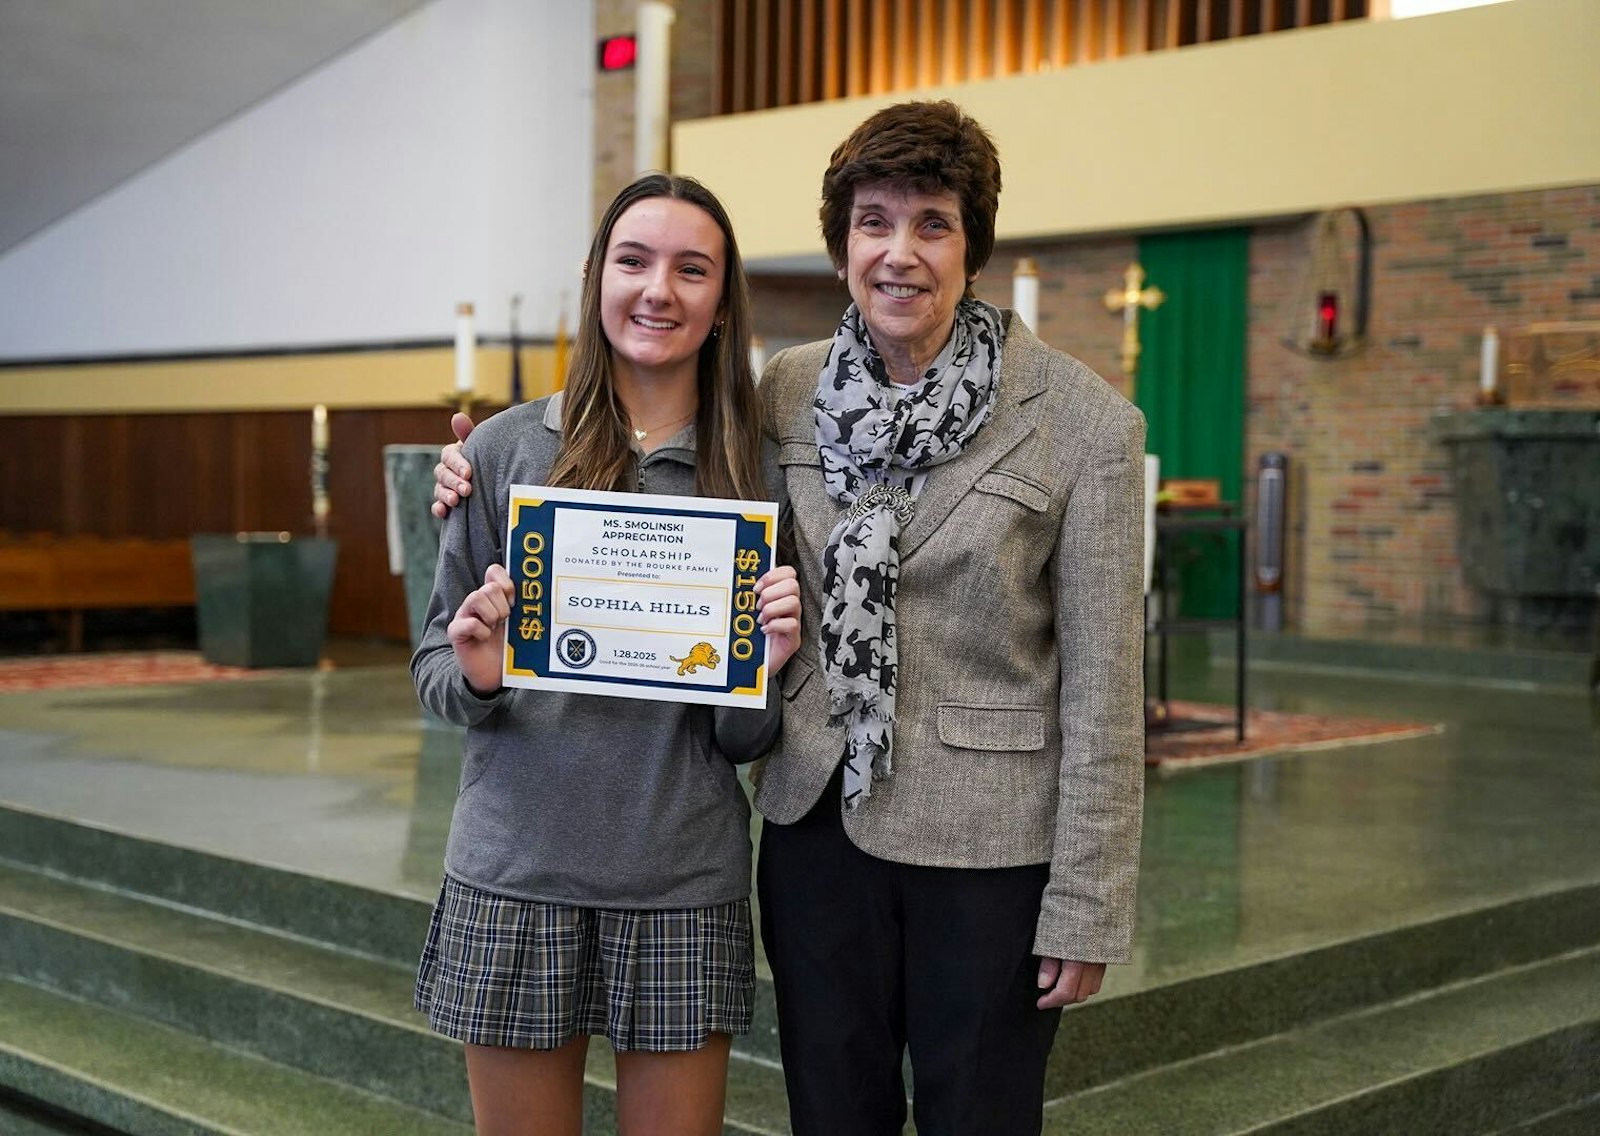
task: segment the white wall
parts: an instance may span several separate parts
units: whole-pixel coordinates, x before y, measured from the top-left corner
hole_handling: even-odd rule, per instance
[[[525,335],[553,335],[561,291],[575,295],[590,228],[594,24],[592,0],[436,0],[0,257],[0,359],[278,347],[449,338],[458,300],[476,303],[481,332],[505,334],[511,294],[524,293],[521,323]]]

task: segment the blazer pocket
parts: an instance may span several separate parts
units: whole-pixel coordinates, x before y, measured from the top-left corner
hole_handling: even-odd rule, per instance
[[[782,675],[782,697],[787,702],[792,702],[811,678],[814,672],[812,667],[796,659],[792,659]]]
[[[1022,505],[1033,512],[1045,512],[1049,507],[1051,495],[1047,487],[1029,478],[1003,470],[993,470],[982,475],[976,483],[976,489],[981,492],[1005,497]]]
[[[1043,749],[1045,741],[1044,712],[1034,707],[979,705],[940,703],[937,708],[937,733],[942,743],[958,748],[983,751],[1030,752]]]

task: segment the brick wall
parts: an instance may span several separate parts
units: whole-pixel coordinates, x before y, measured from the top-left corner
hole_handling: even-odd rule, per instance
[[[832,336],[850,300],[844,284],[832,276],[784,277],[756,276],[750,280],[756,335],[773,348]]]
[[[1039,326],[1033,330],[1043,341],[1079,358],[1124,393],[1128,393],[1120,366],[1122,331],[1121,318],[1107,311],[1103,297],[1108,288],[1121,287],[1126,266],[1137,257],[1137,240],[1131,236],[999,246],[973,288],[980,299],[1005,308],[1012,303],[1012,279],[1016,264],[1024,256],[1033,257],[1040,273]]]
[[[1504,329],[1538,321],[1600,318],[1600,186],[1375,206],[1366,210],[1374,235],[1373,305],[1367,350],[1348,359],[1314,362],[1281,345],[1304,298],[1297,290],[1311,251],[1308,225],[1262,226],[1252,238],[1247,469],[1253,473],[1259,453],[1280,448],[1292,455],[1288,617],[1309,632],[1373,623],[1479,619],[1485,606],[1464,582],[1457,557],[1454,499],[1446,450],[1428,437],[1427,422],[1435,413],[1471,407],[1477,394],[1481,332],[1487,324]]]
[[[1600,319],[1600,186],[1369,207],[1374,240],[1372,311],[1367,350],[1343,360],[1311,360],[1282,343],[1308,321],[1305,309],[1314,230],[1306,220],[1257,226],[1251,239],[1246,450],[1247,506],[1253,503],[1254,470],[1263,451],[1284,450],[1291,458],[1286,618],[1291,626],[1323,633],[1371,623],[1470,620],[1483,616],[1484,607],[1463,581],[1456,550],[1454,500],[1446,451],[1428,438],[1427,425],[1433,414],[1474,405],[1482,328],[1492,323],[1503,330],[1542,320]],[[1040,264],[1040,337],[1080,358],[1120,388],[1120,323],[1103,308],[1102,293],[1118,284],[1138,245],[1131,236],[1006,245],[998,249],[975,289],[983,300],[1009,306],[1011,272],[1019,256],[1030,255]],[[755,290],[757,334],[779,341],[829,335],[848,298],[830,278],[757,280]]]

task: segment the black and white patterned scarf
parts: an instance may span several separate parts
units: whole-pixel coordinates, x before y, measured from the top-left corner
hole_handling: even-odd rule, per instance
[[[823,558],[825,600],[820,638],[831,725],[846,725],[843,802],[850,809],[870,794],[870,784],[891,774],[898,659],[895,612],[900,530],[910,523],[925,471],[958,456],[987,419],[996,390],[1004,331],[997,308],[969,298],[958,304],[952,337],[916,385],[894,389],[857,306],[851,305],[840,324],[819,380],[815,417],[822,472],[829,495],[849,510],[831,533]]]

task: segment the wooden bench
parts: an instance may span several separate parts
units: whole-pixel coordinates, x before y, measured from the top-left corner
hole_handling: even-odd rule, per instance
[[[185,539],[114,538],[33,534],[21,536],[0,536],[0,611],[50,611],[67,613],[70,649],[83,649],[83,613],[88,610],[192,606],[197,602],[189,541]]]

